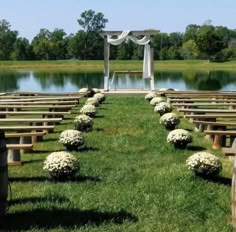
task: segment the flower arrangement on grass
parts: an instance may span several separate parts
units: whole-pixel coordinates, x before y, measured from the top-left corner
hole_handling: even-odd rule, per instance
[[[101,104],[104,100],[105,102],[106,96],[104,94],[100,93],[97,93],[93,96],[98,99]]]
[[[154,111],[154,112],[158,112],[161,116],[162,115],[164,114],[172,111],[172,107],[169,103],[165,102],[161,102],[155,106]]]
[[[187,131],[183,129],[176,129],[169,132],[169,133],[167,137],[167,141],[168,143],[172,143],[175,147],[175,148],[184,149],[186,148],[187,144],[192,142],[192,135]]]
[[[99,90],[101,89],[95,88],[91,89],[93,90],[95,94],[98,93],[102,92]]]
[[[161,116],[159,121],[161,125],[165,126],[166,128],[166,129],[170,130],[174,130],[176,125],[178,125],[180,123],[180,119],[179,118],[176,114],[172,113],[167,113]]]
[[[44,162],[43,167],[43,169],[47,171],[52,178],[56,180],[66,180],[74,178],[76,174],[79,170],[80,169],[80,165],[79,160],[76,159],[73,155],[68,152],[62,151],[58,152],[54,152],[49,155]]]
[[[197,175],[199,175],[205,177],[213,177],[218,176],[222,169],[222,164],[218,157],[210,153],[206,152],[198,152],[190,156],[186,161],[186,165],[188,169],[192,171]]]
[[[84,143],[84,139],[82,133],[79,131],[70,129],[62,132],[59,137],[59,143],[63,144],[67,149],[68,150],[72,151],[73,150],[78,150]]]
[[[93,122],[92,118],[84,114],[81,115],[77,116],[76,116],[74,120],[74,124],[75,130],[82,131],[91,131],[93,126]]]
[[[94,105],[88,104],[89,105],[85,105],[80,109],[80,113],[83,114],[87,115],[91,117],[94,117],[96,114],[96,107]]]
[[[95,106],[99,106],[99,102],[98,98],[92,97],[91,97],[87,99],[85,103],[86,105],[90,104]]]
[[[150,102],[150,104],[154,106],[160,103],[161,102],[165,102],[165,99],[161,97],[154,97]]]
[[[149,101],[150,102],[153,98],[157,97],[157,94],[154,92],[149,92],[149,93],[145,95],[145,99]]]
[[[78,92],[81,93],[87,93],[88,92],[88,88],[81,88],[81,90],[80,88]]]

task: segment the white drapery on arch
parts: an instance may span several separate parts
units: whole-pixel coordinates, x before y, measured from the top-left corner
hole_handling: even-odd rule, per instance
[[[116,39],[112,39],[112,36],[110,35],[107,36],[107,41],[109,44],[116,45],[116,46],[121,44],[122,42],[126,41],[131,40],[135,43],[139,45],[144,45],[144,50],[143,67],[143,78],[150,78],[151,76],[151,51],[150,46],[149,44],[150,40],[148,36],[144,36],[143,38],[139,39],[136,37],[132,35],[129,35],[130,31],[131,30],[124,30]],[[109,53],[108,56],[109,58]],[[107,78],[109,78],[108,76]]]

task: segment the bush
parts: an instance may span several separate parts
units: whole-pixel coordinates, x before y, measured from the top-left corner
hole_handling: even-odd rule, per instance
[[[98,99],[100,103],[104,102],[106,98],[107,97],[103,94],[101,93],[97,93],[93,96]]]
[[[86,116],[94,117],[96,114],[96,107],[93,105],[92,105],[88,104],[90,105],[85,105],[81,108],[80,113],[83,114],[88,115]]]
[[[169,103],[165,102],[161,102],[155,106],[154,111],[154,112],[158,112],[161,116],[162,115],[164,114],[172,111],[172,107]]]
[[[175,148],[177,148],[184,149],[188,143],[192,142],[192,135],[187,131],[183,129],[176,129],[170,132],[169,133],[167,137],[167,142],[170,143],[174,144]]]
[[[173,128],[174,129],[176,125],[178,125],[180,123],[180,119],[179,118],[176,114],[172,113],[167,113],[163,115],[162,115],[159,121],[161,125],[165,126],[168,130],[169,128],[171,129]]]
[[[57,180],[66,180],[74,178],[76,173],[79,171],[80,167],[79,160],[76,159],[73,155],[68,152],[60,151],[62,152],[54,152],[49,155],[44,162],[44,164],[43,169],[47,171],[51,177]]]
[[[81,132],[76,130],[66,130],[62,132],[59,137],[59,143],[63,144],[68,150],[77,150],[84,144],[84,140],[83,136]]]
[[[76,130],[83,131],[91,131],[93,126],[93,122],[92,118],[86,115],[82,114],[83,115],[76,116],[74,122],[74,126]]]
[[[157,97],[157,94],[154,92],[149,92],[149,93],[145,95],[145,99],[149,101],[149,102],[155,97]]]
[[[150,102],[150,104],[154,106],[160,103],[161,102],[165,102],[165,99],[161,97],[154,97]]]
[[[186,165],[189,170],[193,171],[196,175],[200,175],[206,177],[213,177],[218,176],[222,169],[222,164],[218,157],[210,153],[206,152],[198,152],[189,157],[186,161]]]

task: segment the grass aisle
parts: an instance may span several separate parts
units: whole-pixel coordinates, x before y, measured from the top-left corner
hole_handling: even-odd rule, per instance
[[[202,135],[194,133],[194,141],[190,149],[178,151],[166,143],[167,132],[159,124],[159,116],[153,112],[153,108],[145,101],[143,96],[112,96],[100,107],[98,115],[94,120],[94,131],[85,135],[87,148],[78,153],[73,153],[81,160],[81,173],[76,181],[55,183],[49,180],[46,173],[42,170],[42,163],[47,154],[64,148],[56,142],[60,130],[72,128],[71,120],[67,120],[61,125],[57,127],[56,133],[50,134],[46,137],[45,141],[37,144],[35,153],[24,155],[23,159],[27,161],[23,167],[10,167],[10,174],[13,196],[9,214],[0,225],[4,230],[53,231],[149,231],[231,231],[232,229],[229,223],[230,213],[230,183],[231,171],[228,162],[224,161],[225,170],[223,174],[225,178],[221,178],[218,182],[209,182],[193,176],[184,166],[186,158],[198,150],[205,148],[209,149],[211,145],[204,141]],[[194,128],[189,124],[184,122],[178,127],[191,130]],[[80,110],[76,109],[73,116]]]

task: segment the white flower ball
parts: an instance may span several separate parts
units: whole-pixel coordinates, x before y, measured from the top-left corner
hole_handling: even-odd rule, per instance
[[[93,97],[98,99],[101,104],[103,101],[105,101],[106,96],[104,94],[100,93],[96,93]]]
[[[87,93],[88,92],[88,88],[81,88],[81,90],[80,88],[78,92],[81,93]]]
[[[162,115],[164,114],[172,111],[172,107],[169,103],[165,102],[161,102],[155,106],[154,111],[154,112],[158,112],[161,116]]]
[[[85,103],[87,105],[88,105],[91,104],[89,105],[99,106],[99,102],[98,98],[92,97],[91,97],[87,99]]]
[[[178,125],[180,122],[180,120],[178,116],[174,113],[165,113],[165,114],[161,116],[159,121],[161,125],[169,127]]]
[[[221,172],[222,168],[222,164],[218,157],[210,153],[206,152],[198,152],[189,157],[186,161],[186,165],[188,169],[194,172],[196,173],[194,174],[201,175],[207,177],[212,177],[216,176]]]
[[[68,152],[61,151],[59,152],[54,152],[49,155],[44,162],[43,167],[44,170],[48,171],[48,172],[52,178],[59,180],[64,180],[73,178],[78,171],[79,171],[80,165],[79,160],[76,159],[73,155]]]
[[[177,147],[181,148],[181,147],[185,148],[187,144],[188,143],[192,142],[192,135],[187,131],[183,129],[176,129],[174,130],[169,132],[168,136],[167,137],[167,142],[170,143],[174,144],[177,149]]]
[[[157,97],[157,94],[154,92],[149,92],[149,93],[145,95],[145,99],[149,101],[150,102],[153,98]]]
[[[154,97],[150,102],[150,104],[154,106],[160,103],[161,102],[165,102],[165,99],[161,97]]]
[[[69,129],[62,132],[59,137],[59,143],[63,144],[68,150],[78,150],[84,143],[84,139],[82,133],[80,131],[74,130]]]
[[[99,90],[101,89],[95,88],[91,89],[93,90],[95,94],[98,93],[102,92]]]
[[[81,114],[85,114],[91,117],[94,117],[96,113],[96,107],[94,105],[88,104],[90,105],[85,105],[81,108],[80,112]]]
[[[81,131],[90,131],[92,130],[93,122],[92,118],[84,114],[78,116],[76,116],[74,122],[75,129]]]

